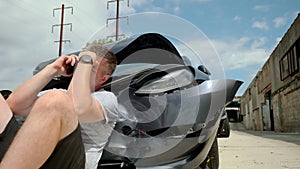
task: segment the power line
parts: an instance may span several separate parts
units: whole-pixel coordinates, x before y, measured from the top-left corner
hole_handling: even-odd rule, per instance
[[[55,43],[59,42],[59,52],[58,56],[61,56],[62,54],[62,44],[63,42],[66,43],[68,42],[69,43],[72,41],[63,39],[63,27],[66,26],[70,26],[70,31],[72,31],[72,23],[64,23],[64,10],[67,9],[71,9],[71,13],[73,16],[73,7],[65,7],[63,3],[61,8],[57,8],[53,9],[53,18],[55,15],[55,11],[60,10],[61,10],[61,22],[60,24],[56,24],[52,25],[52,34],[54,30],[54,27],[60,27],[60,39],[53,42],[55,42]]]

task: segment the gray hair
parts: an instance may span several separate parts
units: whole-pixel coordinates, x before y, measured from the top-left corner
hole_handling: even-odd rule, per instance
[[[116,67],[117,63],[117,59],[115,55],[106,47],[101,44],[91,44],[93,45],[89,45],[85,50],[92,52],[94,52],[95,53],[97,57],[102,57],[106,59],[108,64],[109,65],[107,65],[109,69],[107,73],[110,74],[112,74]]]

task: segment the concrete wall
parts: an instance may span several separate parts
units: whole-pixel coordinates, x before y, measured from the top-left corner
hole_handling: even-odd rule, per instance
[[[267,61],[262,68],[257,74],[241,98],[241,114],[245,117],[243,122],[248,129],[259,130],[269,130],[271,121],[272,119],[273,128],[275,131],[290,132],[300,132],[300,65],[300,13],[287,32],[272,53]],[[289,65],[285,72],[283,72],[285,65]],[[292,53],[296,56],[295,57],[291,55]],[[290,58],[295,58],[294,60]]]

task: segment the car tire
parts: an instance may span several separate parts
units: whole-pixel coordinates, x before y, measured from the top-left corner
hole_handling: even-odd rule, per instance
[[[205,160],[199,167],[202,169],[218,169],[219,167],[219,157],[218,142],[216,137],[209,152]]]
[[[218,138],[228,138],[230,135],[230,127],[229,120],[230,119],[226,118],[222,120],[218,129],[218,135],[217,133]]]
[[[230,128],[229,119],[227,118],[225,119],[224,128],[226,128],[225,133],[225,134],[228,138],[230,135]]]

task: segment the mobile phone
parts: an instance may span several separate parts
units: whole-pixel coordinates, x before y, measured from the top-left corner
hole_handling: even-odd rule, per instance
[[[78,62],[76,60],[76,62],[73,67],[70,62],[66,67],[66,73],[69,75],[73,73],[75,69],[75,67],[76,67]]]

